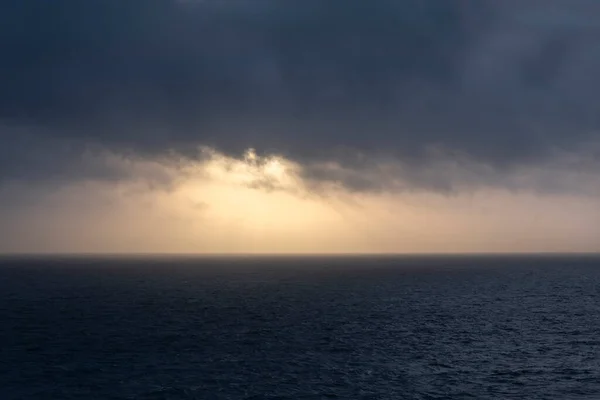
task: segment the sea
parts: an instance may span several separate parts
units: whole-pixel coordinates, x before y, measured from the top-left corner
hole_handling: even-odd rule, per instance
[[[588,255],[555,255],[487,256],[185,256],[54,256],[4,257],[0,259],[0,400],[135,399],[507,399],[600,399],[600,257]]]

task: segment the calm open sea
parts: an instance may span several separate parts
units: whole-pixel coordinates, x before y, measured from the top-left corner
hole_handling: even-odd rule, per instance
[[[600,399],[600,257],[458,257],[449,257],[371,257],[105,258],[0,258],[0,399],[385,399]]]

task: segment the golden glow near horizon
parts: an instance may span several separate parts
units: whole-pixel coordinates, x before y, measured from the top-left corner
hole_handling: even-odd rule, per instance
[[[15,251],[61,252],[206,253],[410,253],[584,251],[598,250],[600,216],[596,200],[562,195],[539,195],[491,189],[452,195],[417,191],[402,193],[352,193],[339,188],[319,193],[310,190],[301,177],[301,166],[279,156],[261,157],[251,149],[239,160],[211,151],[205,162],[189,164],[179,169],[154,162],[124,160],[112,157],[111,162],[130,169],[140,180],[120,183],[92,182],[64,188],[23,212],[4,245]],[[148,176],[177,177],[172,185],[150,189],[143,183]]]

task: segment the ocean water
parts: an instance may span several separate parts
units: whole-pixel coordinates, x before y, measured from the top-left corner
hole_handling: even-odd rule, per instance
[[[600,399],[600,259],[592,257],[455,257],[354,257],[123,258],[2,258],[0,267],[0,399],[418,399]]]

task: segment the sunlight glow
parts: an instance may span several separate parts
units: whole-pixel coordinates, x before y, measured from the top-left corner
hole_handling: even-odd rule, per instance
[[[549,251],[584,251],[597,248],[600,235],[600,210],[595,198],[484,189],[452,195],[427,191],[371,192],[352,191],[343,187],[317,187],[303,179],[302,166],[278,155],[261,155],[252,149],[239,159],[203,149],[203,156],[194,161],[170,163],[159,160],[143,160],[112,156],[102,160],[120,170],[127,171],[132,179],[117,181],[91,181],[65,187],[58,191],[39,196],[31,192],[28,197],[40,200],[26,205],[15,204],[15,211],[0,216],[8,234],[0,244],[15,250],[27,244],[27,250],[46,252],[78,251],[84,252],[233,253],[400,253],[423,252],[427,253]],[[60,235],[56,234],[56,226],[60,226]],[[31,190],[25,186],[18,190]]]

